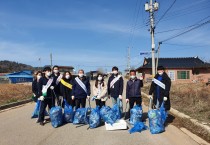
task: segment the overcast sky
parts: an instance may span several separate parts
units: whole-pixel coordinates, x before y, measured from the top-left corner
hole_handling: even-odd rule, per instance
[[[138,55],[142,52],[151,50],[151,40],[149,30],[149,13],[144,11],[144,5],[146,0],[59,0],[0,0],[0,60],[9,60],[27,64],[34,66],[41,66],[50,64],[50,54],[52,51],[53,57],[53,64],[62,65],[70,65],[76,68],[82,68],[87,71],[102,68],[110,70],[112,66],[116,65],[122,70],[126,68],[127,62],[127,48],[131,47],[131,66],[138,67],[141,65],[144,57],[152,57],[149,55]],[[159,21],[160,18],[175,0],[157,0],[160,4],[160,9],[155,14],[155,22],[159,22],[155,30],[155,42],[157,47],[158,42],[185,31],[209,20],[210,20],[210,0],[177,0],[173,6],[165,16]],[[210,23],[183,35],[165,42],[161,46],[160,57],[191,57],[198,56],[206,61],[210,61]]]

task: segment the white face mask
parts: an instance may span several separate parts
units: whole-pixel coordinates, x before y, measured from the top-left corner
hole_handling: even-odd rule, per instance
[[[83,74],[79,74],[78,73],[79,77],[83,77],[85,75]]]
[[[135,79],[136,76],[132,75],[130,77],[131,79]]]
[[[57,74],[59,71],[60,70],[53,70],[53,72]]]
[[[51,72],[47,72],[46,74],[49,78],[51,76]]]
[[[114,69],[113,74],[117,75],[115,74],[118,74],[118,72],[119,71],[115,70]]]
[[[98,78],[98,81],[101,81],[102,79],[102,77],[100,75]]]
[[[70,75],[66,75],[65,78],[68,79],[70,78]]]
[[[37,77],[38,81],[42,76],[38,75]]]
[[[159,72],[157,73],[161,76],[163,73],[164,72]]]

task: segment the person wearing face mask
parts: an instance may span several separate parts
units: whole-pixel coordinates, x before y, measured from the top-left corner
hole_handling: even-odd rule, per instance
[[[53,82],[53,78],[51,74],[51,68],[49,67],[45,67],[43,71],[44,72],[44,76],[40,78],[39,82],[38,83],[38,96],[40,97],[37,99],[41,101],[39,116],[38,121],[43,127],[44,124],[44,120],[45,112],[46,106],[47,108],[47,105],[50,110],[52,106],[53,108],[55,105],[53,94],[54,88],[55,84]]]
[[[56,84],[54,90],[56,96],[55,97],[57,101],[57,105],[60,106],[61,106],[62,96],[60,90],[60,82],[63,76],[62,75],[61,73],[60,75],[59,68],[56,64],[54,67],[53,65],[53,71],[52,76],[54,79],[54,84]]]
[[[79,70],[78,73],[78,78],[77,76],[74,80],[72,92],[72,100],[75,100],[76,109],[81,108],[79,107],[85,108],[86,104],[86,99],[90,100],[90,95],[91,93],[90,88],[90,84],[89,79],[85,76],[84,75],[84,70]]]
[[[170,99],[169,97],[171,85],[171,80],[166,73],[164,67],[162,66],[158,66],[157,71],[158,69],[158,72],[154,78],[151,84],[150,90],[149,91],[149,95],[152,100],[153,98],[153,103],[155,108],[160,108],[161,105],[163,101],[165,101],[164,106],[166,110],[170,110],[171,105],[170,103]]]
[[[42,72],[41,71],[37,71],[34,75],[35,75],[34,78],[33,82],[32,83],[32,88],[33,96],[33,100],[36,102],[38,98],[37,99],[38,95],[38,83],[40,79],[42,76]]]
[[[68,104],[72,106],[73,108],[75,105],[74,100],[72,100],[72,92],[73,82],[71,73],[69,71],[65,71],[67,72],[64,72],[63,78],[61,79],[60,90],[61,94]],[[64,101],[62,104],[62,107],[64,107]]]
[[[114,104],[118,104],[120,108],[121,112],[123,112],[122,94],[123,92],[123,80],[122,76],[118,74],[118,69],[115,65],[112,69],[113,74],[109,77],[108,81],[108,85],[107,86],[109,98],[111,97],[113,106]]]
[[[141,92],[141,87],[143,87],[143,77],[140,77],[139,80],[136,76],[136,72],[135,70],[131,70],[130,73],[130,78],[127,82],[126,89],[126,103],[129,103],[130,108],[129,109],[129,110],[133,108],[134,104],[135,102],[136,104],[137,105],[141,106],[142,101]]]
[[[96,104],[97,107],[98,105],[101,109],[102,106],[105,106],[105,102],[107,101],[108,97],[106,96],[107,94],[107,84],[104,82],[103,75],[99,73],[96,78],[95,85],[93,87],[93,93]]]

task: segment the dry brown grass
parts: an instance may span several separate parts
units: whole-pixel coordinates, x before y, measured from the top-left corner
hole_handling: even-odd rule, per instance
[[[0,105],[6,104],[9,103],[15,102],[26,99],[30,98],[32,96],[31,85],[15,84],[0,84]]]
[[[207,86],[203,83],[192,83],[188,84],[172,84],[170,95],[171,103],[172,107],[198,120],[202,122],[210,123],[210,106],[209,108],[210,100],[210,86]],[[142,91],[148,94],[149,86],[145,86]]]

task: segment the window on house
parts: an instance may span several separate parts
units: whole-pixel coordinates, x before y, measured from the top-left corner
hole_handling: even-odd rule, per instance
[[[169,69],[168,74],[168,75],[171,80],[171,81],[175,81],[175,71],[170,71]]]
[[[190,75],[189,77],[190,72],[188,71],[177,71],[177,79],[190,79]]]

